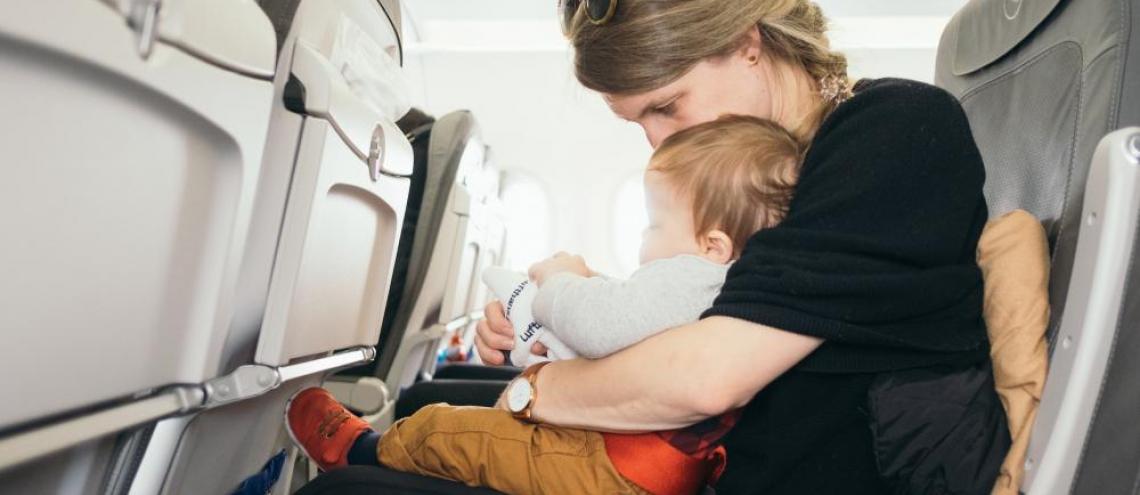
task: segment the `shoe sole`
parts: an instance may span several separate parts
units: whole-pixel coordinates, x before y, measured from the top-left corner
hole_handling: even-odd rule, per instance
[[[288,435],[295,446],[299,448],[306,458],[315,464],[323,471],[329,471],[323,465],[312,456],[297,438],[292,430],[289,420],[289,413],[294,399],[307,388],[294,393],[287,401],[285,407],[285,425]]]

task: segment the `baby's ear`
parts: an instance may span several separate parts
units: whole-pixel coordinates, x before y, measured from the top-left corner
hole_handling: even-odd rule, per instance
[[[732,240],[727,234],[722,231],[714,229],[702,235],[700,239],[702,254],[707,258],[717,263],[724,264],[732,261],[734,253],[734,245]]]

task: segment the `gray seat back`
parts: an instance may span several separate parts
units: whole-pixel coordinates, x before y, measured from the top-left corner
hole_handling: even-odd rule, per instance
[[[1027,209],[1045,223],[1054,254],[1051,292],[1055,318],[1063,313],[1065,289],[1072,264],[1084,186],[1095,146],[1109,131],[1138,123],[1140,111],[1140,68],[1134,66],[1124,78],[1130,31],[1129,0],[1085,0],[1078,2],[1055,0],[986,0],[969,2],[949,23],[940,42],[935,82],[960,98],[987,166],[986,194],[992,218],[1017,208]],[[1131,92],[1124,87],[1129,79]]]
[[[1086,319],[1097,307],[1094,287],[1107,284],[1081,257],[1095,258],[1107,241],[1100,236],[1132,234],[1119,229],[1109,233],[1100,227],[1129,213],[1131,192],[1108,192],[1108,183],[1126,180],[1112,164],[1128,154],[1129,133],[1105,137],[1114,130],[1140,123],[1140,46],[1135,35],[1138,3],[1128,0],[973,0],[954,16],[942,34],[934,81],[961,99],[987,167],[986,195],[992,218],[1018,208],[1029,210],[1045,223],[1052,249],[1050,300],[1053,310],[1049,333],[1051,344],[1051,371],[1027,464],[1027,478],[1030,483],[1047,468],[1050,487],[1032,484],[1033,492],[1047,490],[1107,493],[1133,487],[1140,458],[1140,428],[1127,431],[1128,450],[1112,449],[1113,411],[1140,410],[1140,395],[1111,393],[1114,388],[1129,386],[1119,381],[1140,376],[1135,370],[1126,371],[1117,360],[1099,373],[1104,377],[1090,387],[1080,380],[1099,375],[1095,372],[1069,380],[1093,364],[1075,358],[1103,336],[1110,344],[1099,357],[1102,365],[1109,357],[1139,351],[1134,338],[1140,294],[1132,276],[1117,294],[1119,303],[1100,312],[1114,316],[1102,333]],[[1037,464],[1046,453],[1053,431],[1061,428],[1084,440],[1065,456],[1073,475],[1050,478],[1065,470]],[[1062,410],[1065,401],[1075,402],[1071,394],[1088,387],[1094,390],[1085,421],[1075,421]],[[1135,239],[1122,240],[1130,257]],[[1108,470],[1111,465],[1128,465],[1127,470]],[[1099,167],[1105,172],[1093,175],[1090,181],[1090,169]],[[1105,151],[1093,156],[1103,138]]]

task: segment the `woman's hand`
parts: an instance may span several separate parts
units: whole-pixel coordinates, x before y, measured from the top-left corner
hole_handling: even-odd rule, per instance
[[[550,258],[536,264],[532,265],[528,271],[529,278],[535,282],[537,286],[542,286],[545,281],[551,276],[558,273],[571,273],[586,277],[593,276],[594,273],[590,270],[581,256],[573,255],[563,252],[558,252]]]
[[[484,313],[486,317],[477,324],[475,340],[475,347],[483,363],[490,365],[501,365],[506,364],[506,353],[513,349],[515,341],[514,329],[511,323],[507,318],[502,304],[498,301],[493,301],[485,307]],[[540,343],[535,343],[532,349],[532,353],[538,355],[546,355],[546,348]]]

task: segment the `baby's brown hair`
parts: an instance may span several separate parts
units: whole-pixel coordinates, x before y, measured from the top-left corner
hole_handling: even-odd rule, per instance
[[[681,196],[691,201],[695,231],[699,236],[714,230],[722,230],[733,242],[733,258],[738,258],[747,240],[758,230],[776,225],[786,216],[798,176],[803,150],[797,139],[787,130],[772,121],[748,116],[730,115],[677,132],[662,142],[651,158],[648,170],[662,174]]]

